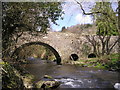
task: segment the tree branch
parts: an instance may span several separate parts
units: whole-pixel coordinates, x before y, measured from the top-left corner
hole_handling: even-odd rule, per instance
[[[109,50],[110,52],[112,50],[115,45],[116,45],[119,40],[119,36],[118,38],[113,44],[113,46],[112,44]]]
[[[94,12],[92,12],[86,13],[84,9],[83,8],[82,4],[79,2],[75,0],[77,3],[77,5],[78,3],[84,15],[87,15],[98,14],[100,13],[106,15],[108,13],[98,11]]]
[[[18,39],[23,33],[23,31],[19,34],[17,34],[15,42],[17,43]]]

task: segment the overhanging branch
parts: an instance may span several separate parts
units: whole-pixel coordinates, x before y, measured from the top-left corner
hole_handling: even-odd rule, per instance
[[[92,12],[86,13],[84,9],[83,8],[82,4],[79,2],[75,0],[77,3],[77,5],[78,3],[84,15],[90,15],[102,13],[101,14],[107,15],[107,13],[98,11],[94,12]]]

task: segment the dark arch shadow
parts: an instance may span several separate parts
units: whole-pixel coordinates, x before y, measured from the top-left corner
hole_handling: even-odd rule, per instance
[[[79,57],[78,56],[77,54],[71,54],[70,57],[71,60],[77,61]]]
[[[40,45],[44,46],[48,48],[52,51],[55,56],[57,60],[56,61],[56,62],[59,66],[61,63],[61,58],[58,52],[51,46],[45,43],[39,42],[29,42],[31,43],[26,43],[22,45],[16,49],[14,51],[12,55],[10,56],[12,57],[16,56],[14,55],[18,56],[19,52],[21,49],[31,45]]]
[[[96,58],[96,55],[94,53],[90,53],[88,56],[88,58]]]

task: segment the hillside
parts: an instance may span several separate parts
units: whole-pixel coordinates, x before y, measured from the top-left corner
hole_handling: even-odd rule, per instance
[[[66,32],[75,33],[83,35],[86,35],[90,34],[95,35],[96,33],[96,26],[94,25],[88,24],[82,25],[78,24],[70,27],[65,28],[65,27],[62,28],[62,32]]]

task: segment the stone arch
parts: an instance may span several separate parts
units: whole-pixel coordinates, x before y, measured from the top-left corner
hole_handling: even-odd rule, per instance
[[[44,46],[48,48],[52,51],[55,56],[57,60],[56,59],[57,64],[61,64],[61,58],[59,54],[53,47],[48,44],[41,42],[31,42],[23,44],[16,49],[14,51],[11,57],[12,57],[19,54],[19,52],[22,48],[32,45],[40,45]]]

